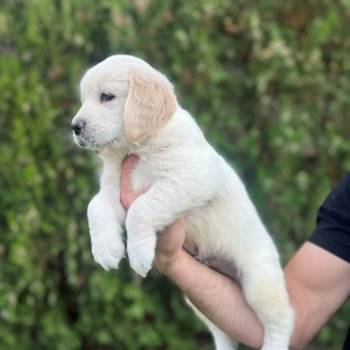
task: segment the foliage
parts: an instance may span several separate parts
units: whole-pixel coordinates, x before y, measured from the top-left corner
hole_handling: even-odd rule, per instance
[[[0,349],[210,349],[212,344],[203,327],[184,305],[176,289],[155,272],[144,282],[131,273],[126,262],[119,271],[105,272],[92,261],[85,212],[86,205],[98,186],[93,172],[96,167],[93,155],[77,150],[70,140],[69,123],[78,107],[78,81],[86,68],[113,53],[130,53],[144,58],[169,76],[175,84],[181,103],[195,115],[210,141],[237,169],[247,184],[250,193],[285,258],[289,258],[293,252],[312,232],[317,208],[333,185],[350,166],[349,122],[345,119],[350,108],[350,43],[349,34],[350,2],[346,0],[247,1],[213,0],[192,1],[180,0],[97,0],[3,0],[0,4],[0,136],[0,187],[2,191],[0,202],[0,260]],[[339,348],[346,327],[345,308],[321,334],[317,342],[328,349]]]

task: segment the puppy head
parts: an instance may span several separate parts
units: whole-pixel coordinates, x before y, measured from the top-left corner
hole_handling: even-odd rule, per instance
[[[82,79],[80,85],[82,106],[72,121],[73,137],[78,146],[99,149],[112,143],[121,147],[125,146],[129,143],[134,144],[142,144],[164,126],[174,113],[177,105],[176,98],[171,84],[166,77],[157,71],[145,62],[135,57],[124,55],[118,55],[110,57],[88,70]]]

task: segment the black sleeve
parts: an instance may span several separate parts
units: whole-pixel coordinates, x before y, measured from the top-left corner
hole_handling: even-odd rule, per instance
[[[340,181],[326,199],[318,211],[317,220],[317,227],[309,239],[309,241],[323,248],[350,263],[350,172]]]

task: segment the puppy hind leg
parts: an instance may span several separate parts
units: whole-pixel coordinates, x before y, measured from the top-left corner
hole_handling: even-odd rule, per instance
[[[218,350],[237,350],[238,348],[238,344],[230,339],[226,334],[222,331],[211,321],[185,296],[185,301],[192,309],[200,320],[204,322],[209,329],[213,337],[215,345],[215,349]]]
[[[241,283],[247,301],[256,313],[259,319],[262,323],[264,327],[264,341],[262,350],[288,350],[288,345],[293,328],[294,316],[294,312],[289,303],[288,295],[286,290],[283,273],[279,265],[275,263],[267,264],[265,263],[253,268],[243,268]]]

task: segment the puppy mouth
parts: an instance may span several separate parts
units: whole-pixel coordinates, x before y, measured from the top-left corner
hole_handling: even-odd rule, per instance
[[[82,137],[80,136],[76,136],[74,133],[73,135],[73,139],[75,143],[78,147],[84,148],[88,148],[89,146],[89,142]]]
[[[89,144],[85,141],[80,139],[77,141],[77,145],[82,148],[88,148]]]
[[[92,140],[88,140],[82,136],[79,136],[73,135],[73,138],[78,147],[86,149],[90,149],[97,152],[101,152],[105,149],[110,146],[117,148],[119,143],[117,138],[110,140],[112,141],[108,141],[101,143],[97,143],[96,141]]]
[[[77,136],[73,134],[73,137],[74,141],[78,147],[86,149],[96,149],[100,146],[94,143],[96,142],[92,142],[86,139],[81,135]]]

